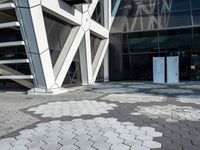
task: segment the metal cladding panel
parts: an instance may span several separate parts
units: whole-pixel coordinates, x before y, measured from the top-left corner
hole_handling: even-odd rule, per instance
[[[71,5],[81,4],[85,3],[88,4],[92,3],[92,0],[62,0],[65,2]]]

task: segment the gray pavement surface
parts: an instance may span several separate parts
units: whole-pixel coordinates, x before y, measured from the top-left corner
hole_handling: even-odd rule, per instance
[[[0,150],[91,150],[148,150],[153,149],[158,150],[200,150],[200,84],[194,82],[182,83],[175,85],[163,85],[153,84],[149,82],[115,82],[111,83],[104,83],[86,87],[78,90],[55,96],[29,96],[22,92],[0,92]]]

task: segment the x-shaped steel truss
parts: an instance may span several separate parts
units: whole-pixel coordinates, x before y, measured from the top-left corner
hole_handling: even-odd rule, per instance
[[[121,0],[117,0],[115,4],[113,11],[111,5],[111,0],[103,0],[104,6],[104,16],[105,20],[104,25],[101,25],[90,18],[94,12],[99,0],[95,0],[90,4],[80,5],[81,9],[77,10],[75,7],[71,7],[61,0],[16,0],[18,16],[22,25],[23,36],[27,47],[27,54],[30,59],[31,65],[31,69],[34,76],[35,82],[35,86],[34,90],[38,91],[48,92],[52,90],[57,89],[61,87],[67,73],[75,55],[78,49],[80,53],[81,71],[83,84],[90,84],[94,83],[98,74],[101,65],[108,48],[109,40],[109,32]],[[47,12],[60,19],[74,26],[73,27],[56,62],[54,66],[52,66],[51,57],[49,51],[47,36],[44,22],[43,11]],[[93,62],[91,58],[91,48],[90,33],[100,38],[101,40]]]

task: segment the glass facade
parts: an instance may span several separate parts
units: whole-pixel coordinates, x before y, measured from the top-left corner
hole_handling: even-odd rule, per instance
[[[180,80],[200,80],[200,47],[199,43],[200,39],[200,2],[197,0],[157,0],[153,1],[147,0],[126,0],[121,3],[119,11],[112,28],[110,47],[110,65],[113,69],[109,71],[111,80],[153,80],[153,63],[152,61],[153,57],[158,57],[179,56],[180,62],[179,64],[180,68]],[[122,44],[118,43],[122,41]],[[115,74],[119,74],[116,77]]]

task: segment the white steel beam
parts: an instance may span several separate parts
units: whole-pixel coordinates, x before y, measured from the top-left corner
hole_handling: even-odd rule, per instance
[[[0,77],[1,80],[5,79],[16,80],[20,80],[29,79],[33,79],[33,76],[31,75],[7,75],[5,76],[0,76]]]
[[[0,4],[0,10],[4,10],[11,9],[15,8],[15,7],[14,3],[2,3],[4,4]]]
[[[23,63],[29,63],[29,59],[16,59],[14,60],[0,60],[0,64],[10,64]]]
[[[0,23],[0,29],[8,28],[19,27],[20,26],[19,22],[9,22],[7,23]]]
[[[79,27],[74,27],[71,32],[60,54],[58,58],[54,67],[54,72],[56,76],[56,83],[61,87],[67,73],[75,55],[81,42],[84,35],[84,31],[83,28]]]
[[[81,67],[82,83],[83,85],[92,84],[94,83],[92,76],[92,68],[91,51],[91,46],[90,31],[88,30],[85,34],[83,39],[79,47],[80,61]]]
[[[93,67],[93,80],[95,81],[97,76],[103,60],[107,49],[108,48],[109,40],[110,39],[105,39],[101,41],[98,48],[97,52],[94,59],[92,67]]]
[[[91,29],[92,34],[94,34],[94,35],[99,37],[100,38],[108,38],[109,36],[109,30],[104,27],[95,21],[91,20],[90,31]]]
[[[0,43],[0,47],[7,47],[18,46],[22,46],[26,44],[22,41],[15,41],[13,42],[4,42]]]

